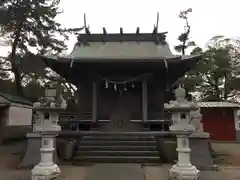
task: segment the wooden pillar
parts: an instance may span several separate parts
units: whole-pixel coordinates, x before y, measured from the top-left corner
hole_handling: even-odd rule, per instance
[[[147,97],[148,99],[147,94],[147,81],[145,78],[143,82],[142,80],[142,118],[143,122],[147,122],[148,118],[148,101]]]
[[[95,82],[93,82],[92,95],[92,118],[93,122],[97,122],[97,83]]]

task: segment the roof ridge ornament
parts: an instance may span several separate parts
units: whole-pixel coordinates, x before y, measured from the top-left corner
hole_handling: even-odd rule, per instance
[[[137,35],[139,35],[140,31],[140,29],[141,28],[137,27],[136,32]]]
[[[159,18],[159,12],[157,12],[157,20],[155,25],[154,26],[153,34],[156,38],[156,44],[159,44],[160,42],[159,35],[158,37],[158,32]]]
[[[152,33],[155,34],[159,33],[158,32],[159,18],[159,11],[157,14],[157,20],[155,25],[154,23],[154,28]]]
[[[103,29],[103,34],[104,38],[102,39],[103,43],[106,43],[106,40],[105,39],[107,35],[107,32],[105,27],[101,28]]]
[[[157,12],[157,16],[156,27],[156,33],[158,33],[158,29],[159,21],[159,12]]]
[[[89,24],[87,28],[86,17],[86,13],[84,13],[84,25],[85,33],[89,35],[91,34],[89,30]]]
[[[107,34],[106,28],[104,26],[103,28],[103,35],[106,36]]]
[[[124,41],[123,40],[123,36],[122,38],[123,33],[123,29],[124,28],[120,27],[120,33],[121,37],[120,38],[120,42]]]
[[[120,32],[121,36],[123,33],[123,29],[124,28],[120,27]]]

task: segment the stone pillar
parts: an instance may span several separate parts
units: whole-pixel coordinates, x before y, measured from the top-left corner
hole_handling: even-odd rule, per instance
[[[97,83],[95,82],[93,83],[92,94],[92,120],[95,124],[97,121],[97,114],[98,110],[96,109],[98,109],[97,104],[98,103],[97,100],[97,92],[98,94],[97,89]]]
[[[194,166],[191,163],[190,156],[191,158],[191,151],[189,147],[189,137],[191,133],[195,130],[194,126],[190,123],[190,112],[197,109],[197,107],[195,103],[190,102],[185,99],[185,91],[183,88],[179,87],[175,92],[176,99],[177,100],[165,105],[165,109],[172,111],[172,124],[170,127],[170,131],[177,135],[177,148],[176,150],[178,154],[178,163],[172,166],[172,167],[169,171],[169,179],[176,180],[195,180],[199,179],[199,177],[200,171]]]
[[[50,88],[45,90],[45,98],[41,100],[41,102],[34,103],[34,108],[37,112],[39,116],[38,121],[35,126],[35,132],[37,132],[41,137],[41,146],[40,150],[41,156],[39,164],[36,165],[32,170],[32,180],[43,180],[58,179],[60,172],[58,165],[53,162],[53,158],[55,149],[54,146],[55,142],[55,138],[57,134],[61,129],[61,128],[58,124],[58,112],[64,110],[66,107],[66,101],[62,99],[61,95],[60,101],[55,99],[57,94],[55,89]]]
[[[179,133],[179,135],[176,131],[177,135],[177,149],[176,149],[178,153],[178,163],[172,166],[172,167],[169,171],[169,175],[170,179],[175,180],[195,180],[199,179],[200,172],[196,167],[192,165],[190,160],[191,154],[190,156],[191,151],[189,147],[189,137],[188,133],[184,134]]]
[[[145,78],[142,83],[142,119],[144,123],[146,123],[148,119],[148,102],[147,87],[147,81]]]
[[[40,180],[44,179],[49,180],[53,178],[58,178],[59,174],[60,174],[60,170],[57,164],[53,163],[54,147],[54,143],[56,135],[57,134],[51,133],[42,133],[41,135],[42,141],[41,150],[40,148],[41,158],[40,163],[33,168],[32,171],[32,180]]]

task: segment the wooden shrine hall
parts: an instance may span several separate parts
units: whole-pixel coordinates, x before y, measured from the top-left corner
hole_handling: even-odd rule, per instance
[[[165,116],[164,104],[172,100],[172,91],[180,78],[184,76],[186,72],[193,68],[201,58],[201,55],[191,56],[176,56],[171,53],[168,43],[166,41],[166,32],[162,33],[157,33],[157,28],[151,33],[141,33],[138,27],[136,33],[123,33],[122,27],[119,34],[109,34],[104,27],[102,34],[91,34],[86,27],[86,32],[78,35],[77,42],[69,55],[60,57],[54,57],[40,56],[41,60],[48,66],[68,81],[76,86],[78,90],[75,94],[77,98],[77,103],[73,104],[72,110],[67,110],[66,115],[61,114],[59,120],[62,130],[57,137],[56,146],[60,159],[68,160],[75,164],[88,163],[102,163],[106,162],[117,163],[147,163],[174,162],[178,156],[176,152],[176,137],[168,128],[172,123],[170,119]],[[195,144],[192,153],[193,164],[213,165],[209,149],[208,138],[205,138],[203,146],[202,138],[195,137],[191,140]],[[35,152],[34,142],[31,149],[30,142],[35,140],[35,136],[29,138],[29,151],[23,161],[21,166],[31,166],[32,156],[30,152]],[[67,148],[70,152],[63,153]]]
[[[70,120],[83,124],[89,124],[87,130],[110,131],[145,131],[157,129],[164,120],[163,114],[164,104],[169,101],[169,95],[173,84],[189,70],[195,66],[197,62],[201,59],[201,55],[191,56],[176,56],[171,53],[168,43],[166,41],[166,32],[158,33],[156,27],[152,33],[141,33],[138,27],[136,33],[123,33],[123,29],[120,27],[120,33],[116,34],[109,34],[104,27],[102,34],[91,34],[86,27],[86,32],[78,35],[77,42],[72,51],[68,56],[56,57],[41,57],[46,64],[69,82],[75,85],[78,89],[78,101],[76,110],[70,113],[75,117]]]

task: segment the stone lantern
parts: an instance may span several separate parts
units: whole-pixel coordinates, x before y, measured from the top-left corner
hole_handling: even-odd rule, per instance
[[[41,150],[40,148],[41,155],[41,159],[39,164],[35,166],[32,170],[32,180],[49,180],[53,178],[58,178],[59,174],[60,174],[60,170],[57,164],[53,163],[54,146],[55,142],[55,136],[56,138],[58,131],[62,130],[61,129],[61,128],[58,124],[58,113],[66,108],[66,101],[60,95],[60,99],[57,99],[57,93],[56,89],[50,87],[45,90],[45,97],[40,100],[40,102],[38,102],[34,103],[34,108],[38,115],[38,117],[36,120],[35,128],[34,129],[36,133],[40,134],[41,138]]]
[[[178,130],[185,131],[191,131],[191,132],[195,131],[195,127],[191,124],[191,112],[197,110],[198,108],[197,104],[193,102],[188,101],[185,99],[185,95],[186,91],[182,88],[180,87],[175,90],[175,92],[176,100],[171,102],[170,103],[165,105],[165,109],[168,110],[170,110],[172,113],[172,125],[170,126],[170,130],[173,131],[180,131]]]
[[[172,113],[172,124],[170,127],[170,131],[172,131],[177,137],[177,149],[176,149],[178,153],[178,163],[171,168],[169,172],[170,179],[185,180],[185,179],[190,180],[195,180],[199,178],[199,171],[196,167],[191,164],[190,159],[190,153],[191,151],[189,147],[189,136],[195,131],[195,127],[190,123],[191,119],[191,112],[198,109],[198,106],[194,103],[186,100],[185,97],[185,90],[180,87],[175,90],[175,92],[176,100],[169,103],[170,104],[165,104],[165,108],[166,110],[170,110]]]

